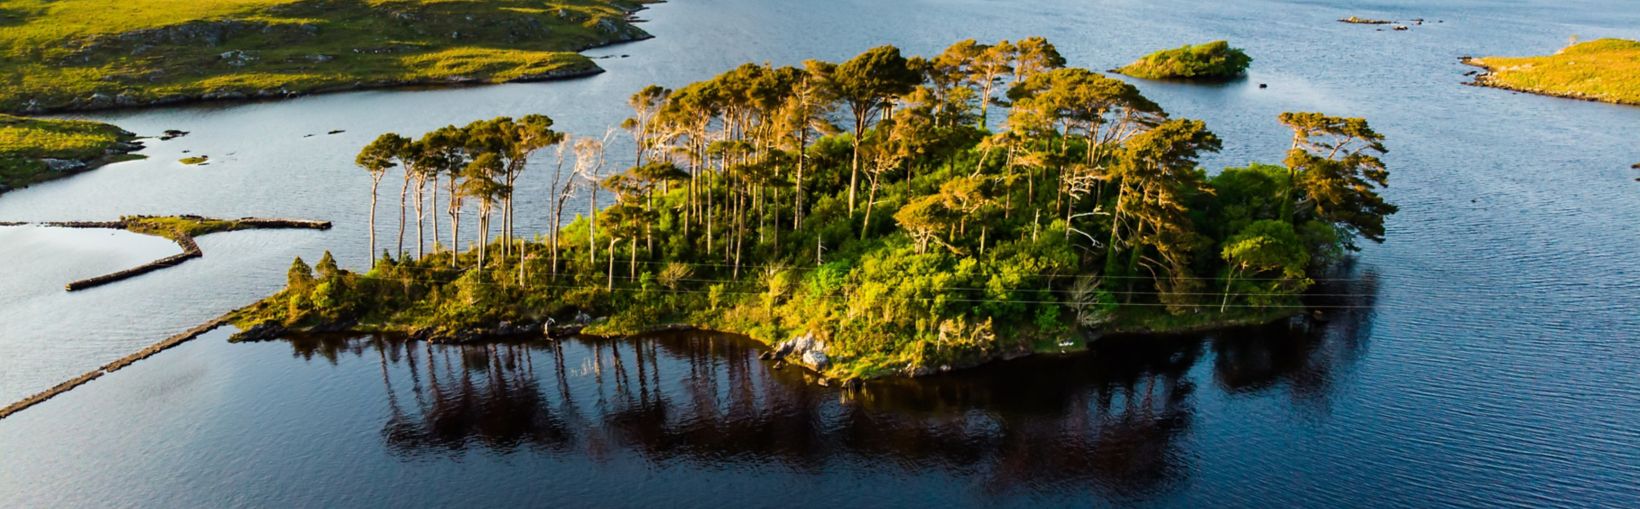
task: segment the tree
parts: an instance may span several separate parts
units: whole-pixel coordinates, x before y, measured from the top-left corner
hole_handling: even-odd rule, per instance
[[[369,217],[369,251],[374,260],[376,241],[376,209],[379,184],[386,171],[396,165],[395,158],[401,151],[401,147],[409,142],[403,137],[392,132],[381,135],[361,150],[355,160],[356,165],[366,170],[371,175],[371,199]]]
[[[479,218],[478,265],[481,269],[485,266],[493,206],[497,197],[507,193],[507,185],[495,179],[504,172],[504,165],[499,157],[495,153],[485,152],[474,158],[463,171],[463,185],[461,191],[463,195],[477,200]]]
[[[1063,67],[1067,62],[1052,44],[1042,37],[1038,36],[1020,40],[1014,45],[1016,53],[1016,63],[1013,69],[1016,83],[1028,80],[1040,73]]]
[[[419,153],[420,165],[424,170],[426,177],[433,184],[432,206],[434,247],[436,253],[440,232],[438,226],[438,179],[441,175],[447,178],[447,190],[449,197],[447,212],[451,220],[451,250],[458,249],[459,216],[461,203],[458,182],[462,170],[466,166],[465,136],[461,129],[451,126],[446,126],[425,134],[418,142],[421,149]],[[453,255],[451,262],[453,267],[456,259]]]
[[[287,272],[287,287],[294,290],[300,291],[304,291],[309,288],[316,281],[312,270],[300,257],[296,257]]]
[[[980,116],[977,126],[982,129],[987,128],[989,105],[996,100],[995,89],[1006,75],[1013,72],[1017,57],[1016,48],[1009,42],[1005,40],[995,45],[977,47],[969,67],[969,83],[978,93],[980,104]]]
[[[1220,257],[1227,263],[1224,294],[1220,308],[1221,313],[1227,309],[1232,285],[1236,278],[1273,272],[1281,274],[1274,285],[1265,285],[1271,289],[1283,288],[1292,293],[1302,291],[1306,265],[1310,256],[1291,224],[1280,220],[1261,220],[1251,224],[1236,235],[1225,241]]]
[[[1120,189],[1112,219],[1111,239],[1107,246],[1106,275],[1117,273],[1121,263],[1116,254],[1121,246],[1128,245],[1130,271],[1142,266],[1154,275],[1159,290],[1164,294],[1183,295],[1195,282],[1189,278],[1189,254],[1202,238],[1194,229],[1187,206],[1192,194],[1205,192],[1205,173],[1195,167],[1200,154],[1219,150],[1222,142],[1199,120],[1173,120],[1132,138],[1125,146],[1121,162],[1113,176],[1118,179]],[[1151,258],[1146,251],[1147,247],[1154,250],[1156,258]],[[1126,238],[1118,234],[1126,230]]]
[[[894,218],[913,240],[916,254],[925,254],[930,243],[937,243],[955,252],[955,248],[940,238],[941,232],[949,231],[954,221],[952,211],[946,207],[939,196],[932,195],[922,197],[912,201],[895,213]]]
[[[784,134],[780,144],[796,155],[796,174],[793,180],[795,187],[793,195],[793,229],[800,228],[805,214],[805,193],[803,187],[809,158],[808,149],[812,135],[836,133],[839,129],[827,119],[827,112],[832,109],[834,99],[824,81],[834,70],[835,66],[824,62],[811,60],[806,62],[803,70],[793,70],[798,73],[792,81],[790,93],[777,114],[776,121]]]
[[[1294,131],[1293,144],[1286,161],[1289,172],[1288,221],[1295,224],[1310,215],[1335,224],[1357,236],[1381,243],[1384,239],[1384,218],[1399,210],[1376,193],[1378,189],[1387,186],[1388,171],[1379,156],[1387,152],[1382,135],[1373,130],[1363,118],[1332,117],[1319,113],[1283,113],[1278,119]],[[1293,191],[1301,192],[1304,202],[1293,196]],[[1346,246],[1356,250],[1354,243],[1346,239]]]
[[[866,128],[879,113],[892,106],[892,98],[908,93],[922,81],[922,77],[912,69],[897,47],[885,45],[871,49],[836,67],[829,80],[832,92],[848,107],[854,122],[854,149],[849,187],[849,211],[856,211],[856,196],[860,167],[860,144],[865,135]]]
[[[655,132],[656,118],[671,94],[671,90],[655,85],[649,85],[631,96],[628,101],[629,106],[633,109],[634,115],[623,122],[623,127],[631,132],[635,145],[635,159],[634,166],[643,166],[648,153],[656,147]]]

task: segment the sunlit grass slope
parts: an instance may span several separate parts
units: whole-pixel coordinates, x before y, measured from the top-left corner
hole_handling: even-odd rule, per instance
[[[158,104],[191,100],[266,97],[349,88],[449,82],[492,82],[546,78],[595,71],[597,66],[576,51],[599,45],[648,37],[627,19],[639,0],[220,0],[14,0],[0,4],[0,112],[34,112]]]
[[[1527,92],[1635,105],[1640,105],[1640,41],[1616,39],[1600,39],[1570,46],[1552,55],[1529,57],[1489,57],[1470,59],[1469,63],[1486,68],[1490,72],[1477,78],[1478,84]]]

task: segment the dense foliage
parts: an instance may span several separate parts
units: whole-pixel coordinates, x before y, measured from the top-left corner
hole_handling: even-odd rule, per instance
[[[1241,77],[1253,59],[1240,49],[1230,47],[1226,41],[1220,40],[1197,45],[1188,45],[1177,48],[1155,52],[1115,71],[1126,75],[1147,79],[1178,79],[1226,80]]]
[[[597,71],[595,63],[574,52],[593,46],[648,37],[626,19],[641,0],[568,0],[549,3],[520,0],[453,1],[267,0],[200,1],[184,0],[12,0],[0,6],[0,75],[8,77],[0,89],[0,111],[25,112],[138,105],[210,98],[272,97],[333,89],[413,83],[494,82]]]
[[[1640,105],[1640,41],[1617,39],[1600,39],[1571,45],[1552,55],[1528,57],[1488,57],[1466,60],[1471,64],[1486,68],[1491,71],[1476,78],[1478,84],[1541,94],[1627,104]]]
[[[803,68],[744,65],[708,80],[671,90],[650,86],[631,97],[633,116],[623,124],[636,149],[625,157],[607,153],[604,139],[558,134],[544,115],[499,119],[441,129],[414,139],[388,133],[359,153],[358,165],[400,190],[399,239],[367,274],[343,272],[327,254],[314,271],[298,259],[286,290],[245,311],[240,324],[457,333],[464,329],[588,313],[609,316],[596,330],[627,333],[670,321],[742,332],[771,343],[808,332],[827,342],[834,376],[871,376],[968,364],[1011,353],[1058,347],[1078,331],[1189,327],[1265,320],[1292,314],[1313,273],[1354,247],[1354,238],[1382,241],[1384,216],[1396,210],[1375,193],[1386,184],[1382,139],[1364,120],[1301,112],[1280,117],[1296,134],[1285,166],[1257,164],[1209,176],[1196,162],[1221,143],[1202,121],[1172,118],[1128,83],[1067,66],[1047,40],[990,45],[962,42],[934,58],[904,57],[895,47],[877,47],[842,65],[810,60]],[[549,210],[513,211],[511,187],[531,156],[556,155]],[[545,214],[554,222],[543,238],[516,239],[510,219],[515,213]],[[571,195],[596,203],[600,192],[613,204],[560,225]],[[1009,104],[1005,128],[995,133],[983,128],[986,105]],[[444,205],[450,242],[424,251],[427,225],[440,238],[439,205]],[[476,212],[479,240],[460,252],[463,213]],[[621,172],[610,172],[612,156],[629,162]]]

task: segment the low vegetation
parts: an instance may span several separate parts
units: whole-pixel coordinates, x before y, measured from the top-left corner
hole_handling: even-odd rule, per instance
[[[222,1],[145,0],[110,2],[99,0],[15,0],[0,7],[0,111],[35,112],[160,104],[193,100],[268,97],[329,90],[411,84],[493,82],[557,77],[597,71],[591,60],[574,52],[590,47],[648,37],[627,19],[642,0],[568,0],[550,3],[522,0],[455,1],[433,0],[244,0]]]
[[[773,344],[799,336],[817,339],[825,356],[804,354],[804,362],[833,378],[926,373],[1018,354],[1075,347],[1082,332],[1166,331],[1271,321],[1296,314],[1312,276],[1356,247],[1356,240],[1384,241],[1384,218],[1397,210],[1376,193],[1387,183],[1383,140],[1363,119],[1290,112],[1275,119],[1293,130],[1293,144],[1282,165],[1254,164],[1209,175],[1196,161],[1222,143],[1201,121],[1171,117],[1131,84],[1068,66],[1049,42],[1037,38],[987,45],[965,41],[932,58],[905,57],[894,46],[877,47],[843,63],[810,61],[800,68],[749,64],[675,90],[649,86],[630,98],[633,115],[621,125],[635,151],[616,155],[606,150],[608,138],[561,134],[543,114],[481,121],[411,137],[388,133],[362,149],[355,162],[372,176],[369,249],[384,251],[367,272],[344,271],[328,253],[315,265],[293,261],[285,289],[238,313],[234,321],[252,337],[274,337],[292,331],[388,331],[441,339],[530,329],[520,325],[601,315],[586,332],[624,335],[674,322],[736,332]],[[545,210],[514,210],[514,179],[530,167],[554,169]],[[395,234],[386,243],[377,238],[377,201],[383,182],[399,199]],[[512,220],[519,213],[545,215],[550,226],[542,237],[518,238]],[[1002,130],[987,130],[986,106],[1010,104]],[[600,210],[567,211],[571,197],[609,205]]]
[[[1600,39],[1571,45],[1551,55],[1528,57],[1489,57],[1466,59],[1466,63],[1484,68],[1489,71],[1478,76],[1474,84],[1539,94],[1634,105],[1640,105],[1640,41],[1617,39]]]
[[[120,221],[124,229],[132,232],[158,236],[175,240],[226,231],[232,231],[248,228],[241,221],[201,217],[199,216],[184,215],[182,216],[123,216]]]
[[[1197,45],[1188,45],[1178,48],[1156,52],[1114,71],[1122,74],[1144,79],[1229,80],[1242,76],[1252,61],[1251,57],[1240,49],[1230,47],[1226,41],[1219,40]]]
[[[136,147],[130,143],[134,135],[111,125],[88,121],[26,118],[0,114],[0,193],[85,170],[100,164],[127,157],[125,154]]]

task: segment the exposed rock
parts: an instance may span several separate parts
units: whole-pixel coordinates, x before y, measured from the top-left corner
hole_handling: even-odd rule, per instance
[[[800,359],[803,364],[816,371],[823,371],[829,367],[829,357],[822,351],[817,349],[804,352]]]
[[[1363,18],[1356,16],[1351,16],[1337,21],[1350,24],[1381,25],[1386,25],[1394,23],[1394,21],[1368,18]]]
[[[186,136],[191,133],[184,131],[172,129],[168,130],[165,130],[159,138],[160,140],[165,141]]]
[[[85,161],[46,158],[39,160],[46,166],[49,171],[56,172],[71,172],[80,171],[86,169],[88,165]]]
[[[277,339],[285,335],[288,331],[285,327],[274,321],[270,320],[260,323],[246,330],[241,331],[233,335],[230,339],[232,341],[263,341]]]

